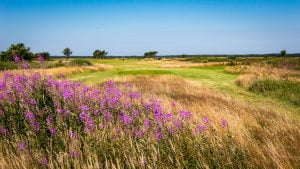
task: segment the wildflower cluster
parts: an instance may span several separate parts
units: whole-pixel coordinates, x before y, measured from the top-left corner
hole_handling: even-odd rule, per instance
[[[118,85],[113,81],[106,82],[103,87],[89,87],[79,82],[73,82],[65,79],[57,80],[50,76],[43,76],[37,73],[30,76],[16,75],[6,73],[0,81],[0,141],[12,137],[19,137],[18,150],[23,151],[30,148],[33,143],[38,148],[46,151],[49,144],[58,144],[51,146],[53,151],[64,151],[69,153],[70,157],[75,158],[79,156],[80,152],[80,144],[78,140],[82,139],[87,136],[96,135],[102,132],[107,141],[116,140],[123,138],[127,138],[139,140],[146,139],[151,142],[156,143],[178,136],[187,132],[194,133],[189,124],[193,122],[193,114],[185,110],[179,110],[173,106],[172,110],[166,111],[159,100],[154,98],[148,99],[144,98],[141,94],[134,91],[128,83],[123,86]],[[210,121],[208,117],[203,117],[203,124],[195,128],[198,134],[203,132],[209,128]],[[45,165],[48,163],[46,156],[41,159],[41,164]],[[223,120],[221,124],[224,128],[228,125],[227,121]]]

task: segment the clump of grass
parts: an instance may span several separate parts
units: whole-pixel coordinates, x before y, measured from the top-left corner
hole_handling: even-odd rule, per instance
[[[295,81],[283,80],[276,80],[266,79],[264,80],[259,80],[249,86],[249,90],[253,92],[263,94],[264,96],[268,96],[274,98],[276,98],[287,101],[299,106],[300,104],[300,83]]]

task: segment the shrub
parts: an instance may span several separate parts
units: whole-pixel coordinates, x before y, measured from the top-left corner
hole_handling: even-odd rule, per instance
[[[18,68],[16,64],[12,62],[0,62],[0,71],[5,70],[17,69]]]
[[[237,64],[237,62],[235,61],[230,60],[227,64],[229,66],[236,66]]]
[[[32,60],[34,58],[34,54],[31,52],[29,47],[26,47],[23,43],[19,43],[17,44],[13,44],[5,51],[1,52],[0,57],[0,61],[13,61],[15,56],[17,56],[21,58],[19,59],[26,60]]]
[[[75,66],[88,66],[93,64],[87,59],[75,59],[71,61],[70,64],[70,65]]]
[[[108,53],[109,52],[107,52],[104,50],[95,50],[93,53],[93,58],[96,59],[100,59],[98,58],[104,59]]]
[[[45,60],[49,60],[50,58],[50,53],[48,52],[39,52],[41,53],[36,53],[35,56],[36,58],[40,56],[42,56]]]

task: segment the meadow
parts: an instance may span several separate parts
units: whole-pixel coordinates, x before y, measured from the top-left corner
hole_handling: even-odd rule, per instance
[[[73,59],[60,61],[56,59],[48,61],[36,61],[30,64],[41,66],[24,69],[19,63],[19,69],[5,70],[0,73],[0,168],[300,168],[300,83],[299,58],[219,58],[165,58],[158,60],[150,58],[144,59],[87,59],[79,60]]]

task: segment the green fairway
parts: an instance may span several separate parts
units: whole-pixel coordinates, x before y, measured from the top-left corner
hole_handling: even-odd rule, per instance
[[[93,64],[104,64],[113,66],[113,68],[105,71],[99,72],[90,72],[71,75],[70,74],[69,79],[73,80],[80,81],[90,84],[94,84],[103,82],[112,78],[122,76],[147,75],[165,75],[167,74],[180,76],[189,79],[194,80],[207,87],[216,89],[235,95],[241,95],[241,94],[245,97],[250,96],[251,98],[254,94],[246,91],[243,89],[238,87],[233,83],[238,75],[224,73],[224,66],[213,66],[199,67],[177,68],[161,68],[160,66],[165,63],[169,63],[169,61],[159,61],[147,60],[129,59],[127,60],[93,60]]]

